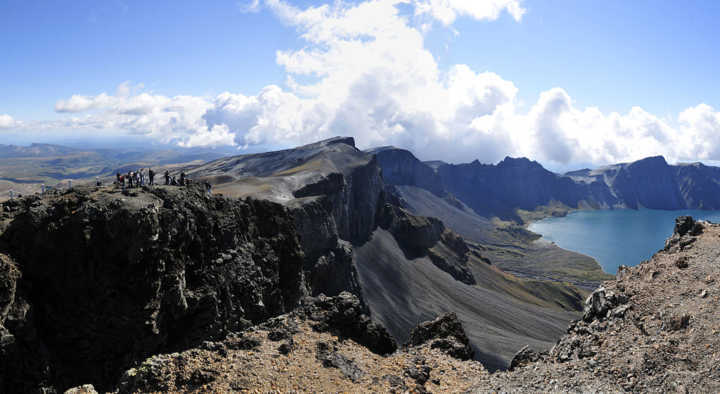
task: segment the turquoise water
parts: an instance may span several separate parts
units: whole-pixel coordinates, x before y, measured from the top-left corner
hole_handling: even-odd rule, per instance
[[[560,247],[585,254],[596,259],[606,272],[615,274],[620,265],[632,266],[650,258],[654,253],[663,248],[665,239],[672,234],[676,216],[688,215],[713,222],[720,222],[720,211],[681,210],[677,211],[653,210],[622,210],[602,210],[573,212],[565,217],[548,218],[531,224],[528,229],[542,235],[544,239],[555,242]]]

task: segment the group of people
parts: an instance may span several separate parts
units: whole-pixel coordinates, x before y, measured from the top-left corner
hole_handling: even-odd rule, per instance
[[[172,177],[167,169],[164,174],[165,181],[165,185],[182,186],[187,186],[191,183],[190,179],[186,177],[186,175],[183,170],[180,174],[179,181],[173,174]]]
[[[147,174],[142,168],[137,171],[130,171],[126,174],[120,174],[120,172],[116,172],[116,183],[124,189],[127,187],[132,188],[141,187],[147,185],[154,185],[154,181],[155,173],[152,169],[148,169]]]
[[[146,185],[150,186],[155,185],[155,172],[151,169],[147,169],[147,175],[143,168],[136,171],[130,171],[126,174],[120,174],[119,171],[116,175],[117,180],[116,183],[124,189],[141,187]],[[167,169],[164,173],[164,185],[181,186],[188,186],[191,184],[191,180],[186,175],[184,171],[179,174],[179,180],[175,175],[171,175]],[[212,185],[206,180],[204,184],[207,193],[211,194]]]

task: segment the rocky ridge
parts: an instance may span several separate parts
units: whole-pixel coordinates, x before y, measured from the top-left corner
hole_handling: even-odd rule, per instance
[[[681,218],[667,247],[639,266],[622,268],[615,280],[606,282],[587,298],[583,318],[570,325],[566,333],[549,352],[538,353],[526,348],[520,350],[513,361],[512,370],[490,374],[477,362],[465,361],[467,354],[447,350],[462,349],[464,330],[452,314],[418,325],[405,346],[390,354],[380,355],[359,344],[354,337],[327,331],[328,325],[314,323],[312,316],[323,316],[326,310],[338,310],[333,305],[357,303],[349,293],[336,298],[308,299],[303,305],[314,305],[314,312],[299,310],[248,330],[240,337],[232,336],[219,343],[207,343],[197,349],[149,358],[139,367],[126,372],[119,386],[121,391],[141,391],[164,390],[189,392],[242,390],[392,392],[606,392],[717,392],[720,388],[720,286],[717,280],[720,269],[720,225]],[[361,320],[358,309],[350,308],[349,316]],[[454,342],[452,346],[442,345],[443,340]]]
[[[293,217],[287,209],[275,203],[257,200],[238,201],[206,196],[202,187],[180,188],[143,188],[126,196],[116,190],[81,188],[68,192],[29,197],[4,204],[0,238],[0,392],[27,392],[49,387],[64,387],[90,381],[103,388],[114,382],[121,370],[151,354],[187,347],[240,330],[294,309],[306,292],[303,280],[303,253],[294,230]]]
[[[363,321],[355,296],[346,294],[333,298],[307,298],[302,308],[215,343],[208,343],[182,353],[154,356],[123,375],[118,387],[121,392],[161,391],[185,392],[242,390],[392,392],[717,392],[720,388],[720,284],[717,280],[720,269],[720,225],[681,218],[667,247],[639,266],[622,268],[615,280],[606,282],[586,299],[584,317],[570,325],[566,333],[549,352],[540,353],[524,348],[517,353],[510,371],[489,374],[478,362],[465,361],[467,354],[453,352],[467,344],[462,326],[451,313],[421,324],[413,331],[407,344],[391,353],[383,355],[371,351],[357,341],[357,333],[349,335],[333,329],[337,320],[326,317],[344,309],[338,305],[350,305],[341,314],[355,321]],[[388,338],[380,328],[374,338]],[[445,346],[442,341],[452,342],[453,346]]]
[[[392,175],[387,178],[388,184],[417,186],[440,196],[452,195],[482,216],[522,221],[517,210],[533,211],[539,208],[562,204],[566,209],[589,208],[643,208],[672,210],[679,209],[720,209],[720,201],[717,197],[720,193],[720,168],[697,163],[670,165],[660,156],[646,158],[630,163],[622,163],[594,169],[584,169],[561,174],[551,172],[538,163],[525,158],[506,158],[497,164],[483,164],[476,160],[470,163],[454,164],[435,162],[428,164],[420,161],[409,152],[398,148],[388,147],[369,151],[376,154],[384,172]]]

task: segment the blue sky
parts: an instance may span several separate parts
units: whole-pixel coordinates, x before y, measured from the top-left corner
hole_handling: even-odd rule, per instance
[[[319,1],[260,1],[257,8],[247,12],[251,1],[62,1],[0,0],[0,114],[13,119],[5,124],[6,135],[40,136],[39,129],[62,133],[131,133],[183,144],[196,144],[204,139],[246,147],[254,145],[289,145],[337,131],[353,134],[355,126],[373,130],[355,137],[368,145],[387,142],[420,150],[424,156],[433,156],[433,150],[417,141],[447,141],[448,147],[438,150],[438,157],[454,157],[451,147],[459,141],[479,146],[461,154],[462,158],[477,156],[490,161],[508,154],[523,154],[554,162],[601,162],[653,153],[642,149],[613,153],[601,139],[588,147],[579,142],[559,150],[522,145],[523,136],[508,137],[514,127],[537,129],[530,134],[544,141],[569,138],[567,128],[585,127],[595,117],[585,110],[597,106],[606,125],[618,123],[611,115],[617,112],[625,123],[613,135],[637,134],[632,141],[639,143],[657,128],[669,136],[688,139],[708,134],[706,118],[714,119],[720,106],[720,80],[717,76],[720,1],[527,1],[507,0],[508,7],[495,17],[455,9],[457,16],[448,24],[432,12],[418,15],[421,4],[431,7],[434,0],[420,0],[395,6],[411,32],[420,32],[423,41],[415,53],[420,57],[427,51],[437,65],[437,78],[442,81],[456,65],[466,65],[474,76],[489,72],[512,84],[513,89],[499,88],[504,98],[494,103],[476,103],[477,116],[463,122],[435,112],[411,120],[409,115],[428,110],[423,105],[406,107],[401,94],[383,108],[399,107],[378,121],[378,108],[339,97],[356,111],[359,106],[373,115],[373,123],[340,123],[347,108],[315,111],[298,122],[308,126],[285,127],[284,133],[258,129],[262,116],[251,112],[254,122],[236,123],[246,113],[220,114],[216,107],[219,94],[231,92],[236,103],[249,98],[264,103],[263,88],[278,85],[276,95],[313,99],[302,108],[282,102],[287,114],[321,102],[325,96],[287,85],[289,75],[302,85],[330,84],[330,72],[316,69],[300,73],[278,60],[278,51],[320,50],[330,60],[333,43],[309,40],[301,35],[310,31],[301,14]],[[187,96],[202,98],[209,104],[197,121],[203,124],[169,130],[166,118],[149,132],[136,125],[128,128],[127,110],[109,122],[107,113],[117,110],[118,101],[57,111],[57,103],[76,95],[92,99],[103,92],[117,97],[117,86],[128,81],[130,98],[145,93],[157,99]],[[687,146],[683,152],[657,152],[678,158],[718,159],[713,140],[701,147]],[[345,13],[362,2],[338,4],[325,18],[343,20]],[[539,118],[539,112],[551,110],[570,107],[565,120]],[[64,121],[70,117],[102,117],[104,122],[78,125]],[[512,101],[514,121],[499,122],[500,108]],[[644,113],[629,119],[631,108],[639,107],[653,118],[650,126]],[[678,114],[702,104],[707,105],[685,119]],[[524,9],[520,19],[510,13],[514,2]],[[392,64],[367,64],[367,70],[392,68]],[[423,128],[429,116],[439,125]],[[270,119],[283,129],[287,119]],[[309,121],[327,115],[326,123]],[[668,139],[656,137],[657,147]],[[430,75],[422,69],[417,79]],[[291,8],[290,17],[281,7]],[[454,129],[470,128],[458,134]],[[446,85],[448,95],[455,91]],[[316,67],[308,63],[299,68]]]

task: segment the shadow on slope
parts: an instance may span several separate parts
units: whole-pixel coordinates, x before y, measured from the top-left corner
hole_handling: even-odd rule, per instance
[[[554,310],[519,301],[506,291],[490,286],[505,281],[503,274],[484,263],[474,259],[468,262],[479,284],[474,286],[463,284],[438,268],[426,257],[409,260],[389,232],[378,228],[367,243],[355,249],[355,257],[364,296],[375,319],[382,323],[399,342],[406,341],[410,330],[419,323],[446,312],[456,312],[465,327],[478,358],[489,370],[506,369],[515,352],[526,345],[536,349],[547,349],[553,345],[554,339],[562,335],[569,322],[577,317],[576,313]],[[515,286],[515,291],[521,292],[520,286]]]

